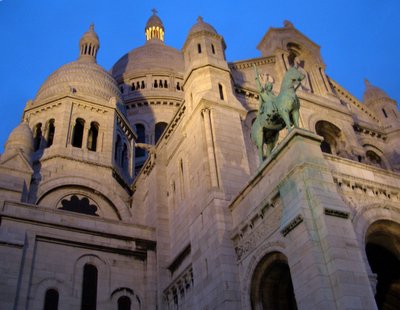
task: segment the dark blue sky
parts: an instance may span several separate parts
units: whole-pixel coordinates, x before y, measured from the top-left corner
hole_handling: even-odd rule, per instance
[[[361,100],[365,87],[363,78],[368,78],[371,83],[382,88],[396,101],[400,103],[400,79],[397,74],[400,70],[400,25],[400,0],[295,1],[289,0],[261,1],[245,0],[203,1],[94,0],[0,0],[0,114],[2,118],[0,125],[0,154],[10,132],[20,121],[26,101],[35,97],[36,93],[49,74],[64,64],[77,59],[78,53],[78,43],[81,36],[93,21],[101,46],[98,56],[98,63],[108,70],[126,52],[144,44],[144,27],[153,7],[157,8],[166,30],[165,43],[180,50],[190,29],[200,15],[223,36],[227,45],[226,55],[229,62],[261,56],[256,47],[269,27],[281,27],[285,19],[290,20],[296,28],[320,46],[328,75]]]

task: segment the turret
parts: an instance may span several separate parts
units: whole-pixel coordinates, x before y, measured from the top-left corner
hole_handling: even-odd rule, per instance
[[[225,52],[226,46],[223,37],[219,35],[211,25],[203,21],[203,18],[199,16],[195,25],[193,25],[189,32],[188,36],[184,45],[183,50],[185,62],[185,68],[187,73],[196,68],[206,65],[212,65],[224,69],[228,69],[225,57]]]
[[[82,37],[79,44],[80,46],[80,53],[79,60],[81,61],[96,62],[96,59],[97,53],[100,47],[99,39],[97,35],[94,30],[94,26],[95,25],[91,24],[89,29]]]
[[[162,22],[160,18],[156,15],[157,13],[158,12],[154,9],[152,10],[153,14],[149,19],[146,24],[145,29],[146,43],[152,42],[163,43],[164,43],[164,38],[165,30]]]
[[[183,49],[185,64],[185,80],[184,84],[185,94],[185,98],[188,103],[189,108],[194,108],[202,98],[211,101],[219,103],[228,103],[239,108],[240,104],[234,95],[230,73],[225,57],[225,50],[226,46],[224,40],[211,25],[203,21],[202,17],[199,17],[196,24],[190,30]]]
[[[394,128],[400,126],[400,116],[399,112],[397,108],[397,103],[392,99],[381,89],[373,85],[365,78],[365,85],[366,87],[363,98],[363,102],[382,120],[385,125],[390,125]]]

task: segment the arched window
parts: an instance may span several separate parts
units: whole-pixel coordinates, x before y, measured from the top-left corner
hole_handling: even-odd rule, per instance
[[[43,309],[46,310],[57,310],[58,308],[59,298],[59,294],[57,290],[53,289],[48,289],[45,294],[44,305]]]
[[[383,108],[382,107],[382,111],[386,119],[388,116],[386,110]]]
[[[163,88],[163,83],[161,79],[159,81],[159,87],[162,88]]]
[[[368,262],[372,271],[376,276],[376,288],[375,298],[378,309],[400,309],[400,254],[398,244],[400,225],[394,222],[386,220],[381,220],[376,222],[375,222],[368,228],[366,236],[366,251]]]
[[[218,86],[220,98],[222,100],[224,100],[224,95],[223,88],[222,84],[219,83]]]
[[[138,138],[137,142],[140,143],[145,143],[145,129],[144,125],[140,124],[136,124],[135,126],[136,128],[136,132],[138,136]],[[144,150],[140,148],[136,148],[135,152],[137,157],[141,157],[145,156],[145,150]]]
[[[121,137],[118,135],[117,134],[116,143],[115,141],[114,155],[114,159],[116,163],[119,163],[120,159],[120,155],[121,143],[122,145],[121,141]]]
[[[118,300],[118,310],[130,310],[131,308],[131,301],[129,297],[125,296],[120,296]]]
[[[125,171],[128,167],[128,148],[126,144],[124,143],[121,156],[121,166]]]
[[[136,89],[140,89],[141,87],[140,86],[140,82],[138,81],[136,85]]]
[[[321,144],[321,151],[325,153],[332,154],[336,155],[342,146],[338,145],[339,137],[341,136],[341,132],[340,129],[331,123],[326,121],[318,121],[315,126],[316,133],[324,138],[324,139]]]
[[[200,55],[202,52],[201,45],[199,42],[197,46],[198,52]]]
[[[75,124],[73,131],[72,140],[72,146],[80,148],[82,147],[83,134],[84,128],[84,120],[80,118],[77,118]]]
[[[81,310],[95,310],[97,301],[97,288],[98,272],[96,267],[90,264],[85,264],[83,272],[82,296],[81,303]]]
[[[163,133],[168,124],[164,122],[157,122],[155,126],[155,144],[156,144]]]
[[[52,119],[48,122],[47,131],[47,147],[49,147],[53,144],[54,136],[55,132],[54,119]]]
[[[158,88],[158,85],[157,80],[154,80],[154,88]]]
[[[181,87],[179,82],[177,82],[176,90],[177,88],[177,90],[181,90]]]
[[[297,306],[292,283],[290,271],[286,257],[281,253],[275,252],[266,255],[258,264],[252,276],[251,291],[251,299],[252,309],[281,309],[296,310]]]
[[[43,124],[39,123],[34,127],[34,150],[37,151],[40,147],[42,136],[42,125]]]
[[[168,85],[167,80],[164,80],[164,88],[168,88]]]
[[[371,150],[368,150],[366,153],[366,162],[369,164],[382,168],[384,168],[381,157],[378,154]]]
[[[141,83],[141,88],[144,89],[145,87],[145,83],[143,80]]]
[[[215,54],[215,48],[213,44],[211,44],[212,54]]]
[[[97,147],[98,132],[99,130],[99,124],[95,122],[92,122],[90,126],[90,128],[88,134],[87,148],[92,151],[96,151]]]

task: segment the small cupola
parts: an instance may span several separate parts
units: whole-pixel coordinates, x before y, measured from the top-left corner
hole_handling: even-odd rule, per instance
[[[93,62],[96,63],[96,59],[97,53],[100,47],[99,39],[95,31],[94,30],[94,26],[95,25],[91,24],[89,29],[82,37],[79,44],[80,44],[80,50],[79,61],[89,62]]]
[[[146,43],[152,41],[160,42],[164,42],[164,38],[165,30],[163,24],[161,20],[157,15],[157,11],[158,10],[154,9],[152,10],[153,14],[146,23],[145,30]]]
[[[390,99],[390,98],[386,93],[386,92],[379,88],[371,84],[368,79],[364,79],[365,87],[365,91],[363,96],[363,100],[366,105],[369,105],[379,100],[384,99]]]
[[[380,88],[373,85],[365,78],[365,86],[366,88],[363,97],[363,101],[366,106],[371,109],[379,116],[385,120],[386,123],[392,121],[398,125],[398,121],[400,117],[397,106],[397,102],[391,98],[390,98],[388,94]]]

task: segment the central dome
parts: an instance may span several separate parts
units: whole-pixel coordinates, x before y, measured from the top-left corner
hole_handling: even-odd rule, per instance
[[[176,49],[165,45],[160,41],[150,40],[143,46],[132,50],[119,59],[111,69],[112,75],[116,78],[124,74],[128,74],[145,71],[164,71],[178,73],[182,73],[184,70],[184,62],[182,53]]]

